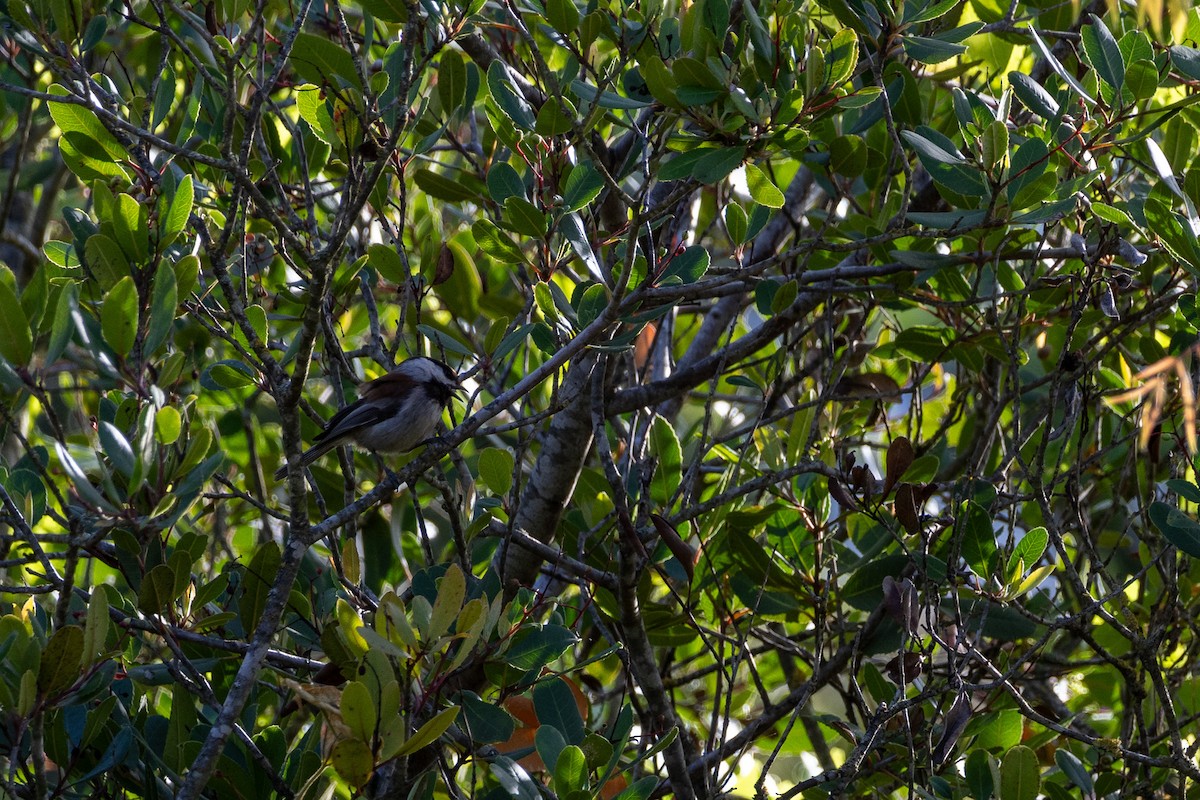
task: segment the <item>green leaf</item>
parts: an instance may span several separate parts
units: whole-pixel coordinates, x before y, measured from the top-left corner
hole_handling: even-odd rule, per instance
[[[928,326],[912,326],[901,331],[893,342],[896,351],[914,356],[918,360],[930,363],[937,363],[946,357],[950,333],[947,329]]]
[[[962,165],[967,163],[966,159],[951,145],[948,147],[941,142],[936,142],[916,131],[902,131],[901,135],[917,152],[919,156],[923,161],[927,160],[931,162],[952,165]]]
[[[672,425],[663,418],[656,415],[651,425],[650,436],[650,452],[658,460],[650,487],[651,499],[661,507],[667,507],[681,482],[682,474],[682,451],[679,440]]]
[[[138,607],[147,614],[155,615],[160,613],[170,604],[174,601],[175,575],[171,567],[166,564],[158,564],[146,573],[142,580],[138,595]]]
[[[993,751],[1005,751],[1020,743],[1023,729],[1023,720],[1018,709],[1003,709],[999,711],[984,713],[973,719],[964,735],[975,736],[974,745],[982,750]]]
[[[527,671],[539,669],[553,661],[579,640],[570,629],[558,625],[548,624],[540,627],[532,626],[521,629],[513,638],[512,643],[502,657],[511,666]]]
[[[466,67],[462,55],[456,50],[448,48],[443,50],[439,61],[437,89],[444,113],[449,114],[459,109],[465,98],[467,80]]]
[[[106,421],[100,421],[98,428],[98,435],[105,453],[118,472],[127,477],[133,473],[136,465],[136,458],[129,442],[123,433],[112,424]]]
[[[481,250],[490,257],[502,263],[515,264],[523,263],[524,259],[520,250],[508,235],[498,229],[494,223],[486,219],[480,219],[473,224],[471,231],[476,243]]]
[[[104,340],[119,356],[124,357],[129,355],[136,340],[138,321],[138,301],[137,290],[132,277],[126,276],[119,281],[106,295],[101,308],[101,328]]]
[[[680,86],[693,86],[723,91],[727,89],[725,81],[706,63],[690,56],[678,56],[671,62],[671,69],[673,76]]]
[[[290,62],[295,70],[304,80],[317,84],[326,83],[334,87],[348,86],[362,94],[363,86],[350,52],[345,48],[326,38],[304,32],[296,35],[290,58]]]
[[[95,507],[103,509],[111,513],[116,513],[116,509],[100,493],[91,482],[86,473],[62,443],[55,441],[55,448],[60,464],[83,500]]]
[[[149,321],[144,348],[145,355],[153,354],[166,339],[173,329],[178,303],[176,275],[172,267],[164,262],[159,265],[154,278]]]
[[[129,260],[115,240],[103,234],[94,234],[87,239],[84,251],[87,265],[102,289],[108,290],[130,274]]]
[[[580,20],[580,13],[572,0],[546,0],[546,19],[554,29],[560,33],[565,35],[577,33]]]
[[[930,21],[945,15],[959,4],[960,0],[934,0],[910,16],[907,10],[911,7],[906,3],[905,23],[914,24]]]
[[[536,121],[534,114],[530,106],[518,89],[510,75],[508,69],[502,60],[496,59],[489,65],[487,72],[487,81],[490,92],[497,105],[512,122],[524,130],[533,131]]]
[[[602,284],[592,284],[585,291],[579,302],[578,315],[578,323],[581,328],[586,327],[599,318],[607,307],[609,302],[608,292]]]
[[[648,800],[654,792],[659,782],[659,778],[653,775],[649,775],[640,779],[617,795],[615,800]]]
[[[402,0],[358,0],[363,9],[376,19],[394,23],[407,23],[409,18],[408,7]]]
[[[1007,565],[1007,573],[1012,575],[1018,562],[1023,562],[1027,569],[1032,567],[1041,557],[1044,552],[1048,542],[1048,532],[1043,526],[1028,530],[1017,544],[1009,558]]]
[[[1036,28],[1031,26],[1028,30],[1038,50],[1054,72],[1082,99],[1089,105],[1094,105],[1095,101],[1084,89],[1079,83],[1065,68],[1042,39]]]
[[[571,82],[571,89],[578,97],[587,102],[604,108],[628,110],[646,108],[652,105],[651,103],[622,96],[610,91],[600,89],[577,79]]]
[[[1173,506],[1157,500],[1150,506],[1149,515],[1151,520],[1169,542],[1189,556],[1200,557],[1200,523]]]
[[[552,724],[539,724],[534,735],[535,750],[547,768],[552,772],[557,764],[558,757],[567,746],[567,741],[561,732]]]
[[[588,771],[585,754],[577,745],[569,745],[560,752],[554,768],[554,790],[560,797],[567,796],[572,792],[582,791],[587,788],[588,778]]]
[[[974,211],[934,212],[911,212],[906,216],[910,222],[925,227],[947,230],[963,230],[970,229],[982,223],[986,217],[986,211],[978,210]]]
[[[1125,73],[1125,86],[1124,91],[1131,95],[1134,101],[1146,100],[1154,96],[1160,84],[1160,75],[1153,61],[1139,59],[1127,65]]]
[[[1005,599],[1011,600],[1022,596],[1035,589],[1043,582],[1052,575],[1055,570],[1054,565],[1045,565],[1030,571],[1028,575],[1015,586],[1005,593]]]
[[[490,196],[496,204],[504,205],[509,198],[515,197],[523,199],[526,197],[526,190],[523,182],[516,169],[506,162],[495,163],[488,172],[486,180]]]
[[[93,587],[91,596],[89,600],[84,635],[82,654],[82,663],[85,668],[106,651],[106,641],[110,623],[107,589],[102,584]]]
[[[964,503],[960,510],[961,542],[961,554],[978,577],[986,578],[990,576],[990,563],[992,556],[996,551],[995,536],[991,518],[986,509],[970,499]]]
[[[200,382],[203,387],[211,390],[236,389],[252,385],[255,381],[255,375],[252,369],[244,362],[234,359],[225,359],[209,366],[202,372]]]
[[[45,243],[42,248],[43,253],[50,262],[67,270],[76,270],[82,265],[74,245],[68,242],[52,240]]]
[[[1166,487],[1177,494],[1180,497],[1190,502],[1196,503],[1200,503],[1200,487],[1189,481],[1182,479],[1168,479],[1165,483]]]
[[[17,296],[12,287],[16,282],[3,279],[12,276],[7,267],[1,267],[6,275],[0,276],[0,355],[14,367],[23,367],[27,365],[32,355],[32,335],[28,320]]]
[[[1056,119],[1059,113],[1059,106],[1053,97],[1043,86],[1028,75],[1024,73],[1014,71],[1009,73],[1009,81],[1014,93],[1028,109],[1048,121]]]
[[[77,36],[82,25],[82,8],[77,0],[57,0],[51,4],[51,8],[55,24],[57,37],[69,44],[73,43]]]
[[[191,175],[185,175],[178,185],[174,196],[171,200],[163,225],[163,231],[161,245],[169,244],[185,229],[193,207],[194,199],[193,181]]]
[[[657,101],[670,108],[681,108],[682,104],[676,94],[677,83],[673,74],[658,55],[651,55],[640,61],[639,66],[640,72],[649,92]]]
[[[724,211],[724,218],[727,231],[730,238],[730,243],[736,247],[742,245],[747,241],[748,225],[748,218],[746,212],[738,202],[729,202]]]
[[[1009,173],[1010,178],[1006,191],[1011,206],[1015,209],[1023,209],[1045,198],[1053,188],[1056,182],[1054,175],[1047,176],[1047,185],[1043,186],[1039,179],[1045,174],[1049,161],[1049,151],[1047,145],[1041,139],[1030,138],[1017,149],[1010,162]]]
[[[467,588],[465,576],[459,564],[453,563],[448,569],[437,585],[437,595],[434,601],[426,634],[426,639],[431,641],[447,634],[462,610]]]
[[[659,281],[660,285],[668,283],[672,278],[676,278],[685,285],[694,283],[705,274],[710,264],[710,257],[707,249],[698,245],[692,245],[679,254],[672,257]]]
[[[565,98],[557,100],[547,100],[538,111],[535,127],[536,132],[542,136],[548,137],[566,134],[572,131],[578,119],[578,113],[573,104]]]
[[[586,733],[584,721],[577,706],[574,693],[563,679],[552,678],[538,683],[533,692],[533,701],[539,722],[553,727],[563,735],[567,744],[576,744],[582,742]]]
[[[569,211],[577,211],[587,206],[599,195],[604,186],[603,178],[590,162],[582,162],[573,168],[567,179],[563,188],[563,203]]]
[[[116,194],[113,213],[110,217],[117,242],[132,261],[140,263],[146,260],[148,253],[148,216],[145,206],[128,194]]]
[[[587,268],[590,275],[598,280],[603,274],[600,263],[592,248],[586,229],[578,213],[570,213],[563,216],[559,222],[559,231],[567,241]]]
[[[512,760],[503,756],[498,756],[490,760],[490,770],[505,793],[502,797],[506,795],[514,800],[541,800],[543,796],[544,786],[536,781],[522,768]]]
[[[159,410],[155,417],[155,430],[156,440],[163,445],[170,445],[178,441],[182,428],[182,418],[178,410],[172,406],[165,406]]]
[[[967,757],[965,767],[965,778],[971,797],[975,800],[992,800],[994,788],[994,781],[988,753],[981,747],[972,750]]]
[[[85,635],[81,626],[69,625],[58,629],[47,642],[42,654],[40,667],[37,678],[37,689],[41,696],[53,697],[69,687],[81,676],[81,660],[84,654]]]
[[[1125,64],[1117,41],[1101,20],[1094,14],[1088,14],[1090,24],[1080,27],[1080,36],[1085,57],[1103,81],[1118,92],[1123,88],[1125,77]]]
[[[489,447],[480,452],[478,468],[480,477],[494,495],[501,496],[506,495],[512,487],[513,473],[515,462],[510,450],[493,447]]]
[[[843,588],[842,600],[853,608],[866,611],[873,611],[883,600],[882,582],[886,576],[897,577],[910,562],[907,556],[897,554],[883,556],[860,565],[852,573]]]
[[[1185,76],[1194,80],[1200,80],[1200,49],[1178,45],[1174,45],[1169,48],[1171,65]]]
[[[421,749],[437,740],[453,723],[460,709],[456,706],[445,709],[424,724],[399,750],[396,755],[403,756]]]
[[[691,174],[703,184],[712,184],[724,179],[735,169],[742,164],[745,156],[745,149],[741,147],[726,147],[699,151],[699,155],[692,165]]]
[[[127,157],[125,149],[100,121],[96,114],[85,105],[76,103],[50,101],[48,105],[51,116],[64,135],[72,133],[80,134],[98,145],[110,161],[114,162]],[[49,94],[64,97],[74,97],[73,94],[59,84],[52,84],[49,89]]]
[[[354,679],[344,686],[340,700],[340,710],[343,720],[354,736],[365,743],[370,744],[375,734],[377,719],[377,711],[376,706],[366,685],[360,681]]]
[[[327,104],[322,95],[322,90],[314,84],[305,84],[295,88],[296,106],[301,118],[306,122],[316,137],[326,144],[335,148],[342,145]]]
[[[785,200],[783,193],[779,190],[762,169],[749,163],[745,168],[747,184],[752,198],[762,206],[770,208],[781,208]]]
[[[243,590],[238,609],[243,629],[248,637],[256,629],[267,601],[268,594],[278,572],[281,561],[281,552],[279,546],[272,540],[261,545],[255,553],[246,569],[243,581]]]
[[[506,741],[512,736],[515,729],[515,720],[506,710],[492,703],[485,702],[472,692],[464,692],[461,696],[465,727],[472,740],[480,744],[494,743]]]
[[[936,130],[923,125],[912,131],[903,131],[901,135],[916,152],[922,164],[937,184],[940,191],[955,205],[970,203],[977,204],[989,195],[989,187],[981,171],[962,156],[948,138]]]
[[[368,252],[369,256],[368,263],[374,269],[385,279],[393,284],[402,285],[409,279],[409,273],[395,247],[380,243],[369,245]]]
[[[1060,746],[1055,752],[1055,762],[1063,773],[1077,787],[1082,791],[1084,797],[1091,797],[1095,795],[1095,787],[1090,773],[1081,760],[1068,750]]]
[[[935,65],[965,53],[968,49],[965,45],[944,41],[940,39],[906,34],[903,38],[903,47],[907,55],[915,60],[928,65]]]
[[[413,180],[420,189],[432,197],[454,203],[478,199],[477,193],[468,185],[460,181],[429,169],[419,169],[413,175]]]
[[[1000,800],[1036,800],[1040,786],[1040,774],[1036,754],[1030,748],[1019,745],[1009,750],[1003,757],[1000,772]]]
[[[506,226],[517,232],[533,238],[541,238],[545,236],[548,226],[547,215],[522,196],[510,196],[504,202],[505,213],[503,218]]]
[[[828,67],[827,81],[831,87],[838,87],[852,76],[858,61],[858,41],[857,36],[851,29],[841,29],[833,36],[829,46],[829,51],[826,56]],[[955,3],[959,0],[945,0],[945,2]]]
[[[374,758],[368,745],[356,739],[343,739],[334,746],[331,755],[331,763],[338,774],[349,784],[353,787],[360,787],[366,784],[370,777],[374,766]]]

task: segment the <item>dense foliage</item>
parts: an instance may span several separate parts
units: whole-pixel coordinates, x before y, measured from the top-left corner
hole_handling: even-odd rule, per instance
[[[1183,797],[1199,779],[1200,645],[1193,609],[1200,582],[1195,389],[1199,266],[1200,14],[1178,5],[975,0],[369,0],[356,4],[302,0],[12,0],[0,6],[0,438],[0,793],[7,797],[605,797]],[[421,353],[461,372],[468,396],[450,404],[440,436],[404,456],[341,449],[303,470],[298,456],[360,384]]]

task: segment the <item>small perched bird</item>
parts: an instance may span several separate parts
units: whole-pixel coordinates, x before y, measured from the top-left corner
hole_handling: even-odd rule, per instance
[[[390,373],[359,387],[360,399],[341,409],[327,423],[323,431],[314,440],[314,445],[302,454],[300,465],[306,467],[334,448],[352,442],[367,450],[386,452],[401,452],[411,450],[431,436],[445,408],[461,386],[457,374],[447,365],[431,358],[415,357],[405,361]],[[280,481],[287,471],[286,465],[275,472],[275,479]]]

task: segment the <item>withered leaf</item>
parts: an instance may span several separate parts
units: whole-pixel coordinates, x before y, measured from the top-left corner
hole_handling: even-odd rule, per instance
[[[679,535],[676,529],[664,518],[658,514],[651,514],[651,519],[656,530],[660,537],[684,569],[690,582],[694,576],[694,566],[697,554]]]
[[[897,488],[893,505],[894,514],[906,532],[913,534],[920,532],[920,515],[914,490],[912,484],[903,483]]]
[[[912,581],[908,578],[898,581],[891,576],[885,576],[882,583],[884,607],[889,616],[911,636],[918,632],[920,612],[916,588]]]
[[[896,437],[889,446],[886,457],[886,471],[884,493],[885,497],[901,478],[914,461],[916,455],[909,439],[905,437]]]
[[[845,486],[840,480],[830,478],[829,483],[829,489],[831,497],[845,510],[850,511],[859,509],[856,501],[850,494]]]
[[[455,269],[455,261],[453,253],[449,247],[443,243],[441,247],[434,276],[433,275],[432,285],[438,285],[450,279]]]
[[[933,754],[933,761],[936,767],[940,769],[945,763],[953,752],[956,744],[971,719],[972,713],[970,702],[966,694],[960,694],[955,702],[943,719],[943,732]]]
[[[920,676],[922,670],[921,657],[919,653],[908,652],[900,654],[893,658],[884,666],[890,680],[894,683],[901,685],[910,683]]]

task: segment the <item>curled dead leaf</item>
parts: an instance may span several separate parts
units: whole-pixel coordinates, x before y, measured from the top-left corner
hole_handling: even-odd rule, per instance
[[[680,536],[675,528],[665,518],[657,514],[651,514],[651,519],[656,530],[660,537],[684,569],[687,574],[689,582],[694,578],[694,570],[697,554]]]
[[[441,284],[450,279],[455,269],[455,261],[453,253],[449,247],[443,243],[440,250],[435,272],[432,282],[434,286]]]

